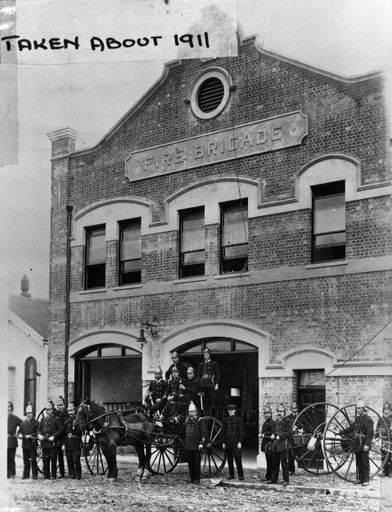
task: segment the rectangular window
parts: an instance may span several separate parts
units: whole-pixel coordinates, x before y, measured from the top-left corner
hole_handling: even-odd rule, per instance
[[[87,289],[105,287],[106,253],[105,226],[101,225],[86,229],[86,247],[85,270],[85,288]]]
[[[243,199],[238,201],[221,204],[221,259],[220,263],[221,273],[240,272],[245,272],[248,268],[248,210],[247,199]]]
[[[141,219],[139,218],[120,223],[120,244],[119,279],[119,285],[134,284],[141,282],[141,268],[142,264],[141,255],[142,250],[141,237]]]
[[[205,236],[204,207],[186,210],[180,211],[180,265],[179,274],[180,278],[205,275]]]
[[[345,181],[336,182],[312,187],[313,199],[313,240],[312,263],[325,262],[333,260],[345,259]]]

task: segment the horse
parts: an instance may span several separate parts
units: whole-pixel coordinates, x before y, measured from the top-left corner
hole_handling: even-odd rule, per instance
[[[82,430],[93,430],[97,442],[100,446],[108,464],[108,478],[111,482],[116,479],[118,475],[116,452],[117,454],[117,446],[134,445],[138,458],[139,464],[137,473],[141,479],[145,479],[151,474],[148,468],[151,452],[151,441],[154,425],[143,412],[134,413],[123,416],[121,412],[115,411],[108,411],[103,407],[91,402],[87,403],[85,400],[78,408],[74,424]]]

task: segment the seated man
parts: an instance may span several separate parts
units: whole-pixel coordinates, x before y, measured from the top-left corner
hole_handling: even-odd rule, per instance
[[[161,412],[166,402],[165,396],[167,389],[167,382],[162,379],[162,371],[157,369],[154,373],[155,381],[151,382],[148,388],[148,391],[145,400],[147,406],[150,410],[150,417],[152,418],[157,411]]]
[[[180,390],[181,388],[183,394],[182,401],[188,404],[192,401],[200,411],[200,398],[199,393],[201,392],[200,383],[195,376],[195,370],[191,365],[187,370],[187,374],[188,380],[180,385]]]
[[[165,374],[165,378],[168,382],[171,377],[173,368],[175,367],[178,369],[179,373],[179,377],[184,381],[186,380],[187,376],[187,365],[181,361],[180,360],[179,356],[177,351],[173,351],[171,356],[172,360],[172,363],[168,369]]]
[[[168,383],[166,393],[165,392],[166,403],[162,411],[162,415],[166,420],[172,413],[172,409],[176,406],[179,399],[182,398],[182,391],[181,387],[184,388],[181,381],[179,374],[179,370],[173,366],[171,378]]]

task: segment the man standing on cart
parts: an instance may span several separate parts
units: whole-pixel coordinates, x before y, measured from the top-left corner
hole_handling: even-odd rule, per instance
[[[211,360],[210,350],[207,348],[203,350],[204,361],[199,364],[197,378],[200,383],[201,389],[203,393],[204,406],[215,406],[215,393],[218,389],[220,380],[220,370],[218,365],[215,361]]]

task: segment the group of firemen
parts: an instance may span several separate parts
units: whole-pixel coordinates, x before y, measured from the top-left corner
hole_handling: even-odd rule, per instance
[[[72,402],[67,407],[61,396],[55,408],[53,402],[49,401],[46,407],[46,413],[40,421],[35,420],[32,405],[28,404],[25,411],[26,419],[22,420],[13,414],[13,402],[8,402],[8,430],[7,473],[8,478],[14,478],[16,473],[15,468],[15,454],[18,443],[18,439],[22,439],[23,463],[23,479],[28,479],[31,473],[33,479],[38,479],[37,449],[39,440],[42,449],[43,471],[44,479],[65,478],[64,449],[68,466],[68,474],[70,478],[81,479],[82,472],[81,467],[81,443],[82,433],[75,423],[75,408]],[[60,473],[57,475],[57,468]]]
[[[206,442],[206,427],[198,412],[215,403],[215,391],[219,388],[220,374],[218,364],[211,359],[210,351],[206,348],[203,353],[204,361],[199,364],[197,370],[180,361],[178,353],[172,352],[172,363],[166,372],[164,381],[161,369],[155,371],[155,380],[149,384],[145,400],[150,416],[158,428],[171,423],[185,424],[185,446],[191,483],[200,484],[200,467],[201,451]],[[30,404],[26,408],[26,419],[23,421],[13,414],[13,404],[8,402],[8,478],[15,478],[15,454],[18,438],[22,440],[24,469],[22,478],[38,477],[37,454],[37,442],[41,442],[44,479],[56,479],[58,470],[60,479],[65,477],[63,448],[66,455],[69,476],[80,480],[82,472],[80,462],[82,433],[75,423],[75,406],[71,403],[67,407],[61,396],[55,410],[53,402],[48,403],[45,414],[39,423],[33,416],[33,410]],[[262,480],[267,484],[277,484],[281,467],[284,487],[289,484],[289,475],[295,472],[294,456],[292,446],[295,419],[298,414],[297,402],[291,402],[289,414],[282,403],[277,406],[275,415],[270,407],[264,407],[264,421],[259,435],[261,451],[265,454],[266,470]],[[357,403],[357,417],[349,427],[338,432],[343,439],[350,434],[355,436],[355,450],[358,479],[356,483],[367,486],[369,482],[369,451],[374,435],[374,423],[366,411],[365,404],[361,398]],[[244,432],[243,420],[237,415],[235,404],[228,404],[222,427],[222,447],[226,452],[230,479],[234,479],[234,460],[239,480],[243,480],[242,451]],[[392,476],[391,451],[383,450],[383,473],[379,476]],[[391,429],[392,409],[390,403],[384,403],[383,414],[384,423]],[[186,412],[181,411],[180,405],[186,407]],[[382,427],[377,424],[377,432]]]

